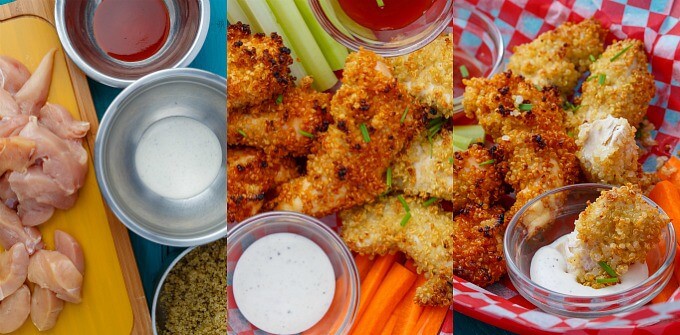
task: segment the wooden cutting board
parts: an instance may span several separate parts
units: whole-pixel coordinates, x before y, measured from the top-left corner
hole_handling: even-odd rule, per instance
[[[107,208],[100,194],[92,162],[95,136],[98,128],[98,121],[85,75],[68,58],[61,47],[54,23],[54,0],[18,0],[0,7],[0,53],[17,59],[25,64],[32,73],[46,52],[52,48],[57,48],[51,86],[48,101],[65,106],[75,118],[90,122],[91,129],[83,144],[89,153],[89,169],[84,186],[79,192],[79,198],[74,207],[65,211],[57,210],[51,219],[39,227],[48,249],[54,249],[53,233],[56,228],[70,233],[81,243],[85,254],[86,266],[83,288],[83,302],[77,305],[66,303],[55,328],[47,332],[38,332],[29,319],[19,330],[17,334],[151,334],[151,324],[147,305],[127,230]]]

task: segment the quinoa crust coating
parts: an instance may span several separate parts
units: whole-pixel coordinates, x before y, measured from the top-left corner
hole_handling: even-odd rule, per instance
[[[186,255],[167,276],[160,297],[160,306],[166,314],[165,323],[158,326],[159,334],[193,334],[200,335],[227,334],[227,299],[226,294],[227,286],[226,237],[210,244],[198,247]]]
[[[574,267],[577,271],[577,280],[582,284],[595,288],[599,288],[616,283],[605,284],[596,282],[598,278],[609,278],[607,274],[596,262],[604,261],[620,276],[628,271],[628,266],[638,262],[644,262],[649,251],[657,246],[661,235],[661,229],[669,223],[670,219],[665,215],[661,215],[657,208],[647,203],[642,197],[639,190],[630,184],[606,191],[603,191],[596,201],[587,206],[575,223],[577,233],[578,245],[573,256],[568,259],[569,265]]]
[[[227,134],[227,140],[230,145],[245,145],[263,148],[268,154],[284,155],[289,154],[300,157],[309,154],[317,141],[319,134],[326,131],[332,122],[332,117],[328,111],[330,104],[331,94],[317,92],[311,88],[312,78],[307,76],[301,82],[300,87],[288,89],[280,98],[273,98],[257,106],[238,109],[228,111]]]
[[[473,204],[481,206],[485,208],[498,201],[505,190],[503,184],[504,168],[494,158],[489,149],[479,144],[474,144],[467,149],[469,150],[453,152],[452,201],[454,210],[462,209],[467,204]]]
[[[463,104],[466,115],[470,118],[476,118],[490,136],[494,139],[513,130],[537,131],[542,130],[563,130],[563,120],[564,116],[560,106],[560,99],[557,91],[553,88],[538,89],[522,77],[509,71],[495,75],[491,79],[481,78],[475,78],[464,80],[466,87],[463,97]],[[521,110],[520,105],[531,105],[530,110]]]
[[[284,92],[288,88],[294,84],[295,78],[291,76],[289,67],[293,62],[289,49],[285,47],[280,36],[275,33],[268,37],[260,33],[252,34],[249,25],[238,23],[229,25],[227,29],[227,109],[240,108],[257,105]]]

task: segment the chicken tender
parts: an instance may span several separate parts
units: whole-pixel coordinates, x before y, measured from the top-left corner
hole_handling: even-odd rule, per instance
[[[577,155],[586,178],[589,182],[602,183],[614,185],[624,185],[628,183],[638,184],[642,171],[641,165],[638,161],[638,147],[635,140],[636,129],[630,125],[625,118],[615,118],[610,115],[605,118],[591,123],[586,123],[580,126],[576,143],[579,149]]]
[[[350,249],[361,254],[378,255],[402,251],[409,257],[413,259],[419,272],[424,273],[429,282],[417,289],[416,300],[421,304],[428,305],[449,306],[452,298],[451,278],[452,258],[452,241],[453,229],[451,213],[445,212],[435,205],[424,206],[421,199],[406,197],[405,200],[410,208],[411,218],[402,225],[406,212],[397,196],[380,198],[377,202],[343,211],[339,214],[342,221],[341,236]]]
[[[419,99],[423,104],[433,107],[441,113],[431,116],[443,115],[450,118],[453,114],[453,35],[449,33],[440,36],[423,48],[407,55],[388,59],[388,63],[392,66],[395,77],[404,84],[408,92]]]
[[[453,219],[453,235],[452,244],[453,266],[453,274],[482,287],[487,286],[499,280],[506,272],[505,262],[503,254],[503,237],[505,230],[503,208],[498,206],[485,209],[475,205],[469,205],[463,211]]]
[[[240,23],[228,25],[227,32],[227,89],[227,109],[242,108],[257,105],[280,94],[293,85],[295,78],[291,76],[289,67],[293,62],[289,49],[284,46],[282,38],[275,33],[268,37],[261,33],[251,34],[250,26]]]
[[[564,116],[560,106],[560,100],[558,92],[553,88],[547,88],[540,90],[520,76],[508,71],[494,76],[490,79],[482,78],[474,78],[464,81],[466,88],[463,97],[463,104],[466,115],[471,118],[476,118],[490,136],[495,139],[513,130],[537,131],[562,130]]]
[[[514,131],[499,138],[497,154],[503,162],[503,169],[508,170],[504,180],[514,189],[516,196],[516,201],[504,217],[508,223],[517,211],[533,198],[549,190],[576,183],[579,179],[580,172],[578,160],[576,156],[577,147],[573,139],[561,131],[549,131],[537,133]],[[523,222],[531,235],[552,221],[550,209],[555,208],[560,204],[561,198],[553,197],[547,198],[543,204],[538,204],[525,214]]]
[[[646,114],[649,103],[655,94],[654,78],[648,70],[648,63],[643,43],[638,40],[629,39],[616,42],[608,47],[598,60],[590,66],[590,77],[583,83],[580,108],[567,118],[567,126],[571,129],[575,129],[584,122],[591,122],[606,118],[609,114],[616,118],[621,117],[627,119],[630,125],[636,127],[640,124]]]
[[[350,55],[346,63],[343,84],[331,101],[331,113],[335,122],[320,138],[320,145],[316,153],[308,156],[307,175],[281,185],[279,195],[274,201],[274,209],[300,212],[313,216],[320,217],[371,201],[387,189],[385,176],[387,169],[399,153],[422,128],[425,109],[417,104],[392,75],[389,68],[381,57],[369,51],[361,50]]]
[[[325,132],[332,121],[332,117],[328,111],[330,103],[331,95],[314,91],[310,86],[312,81],[310,77],[303,79],[300,87],[291,89],[282,95],[282,99],[269,101],[254,107],[228,111],[227,134],[227,140],[230,145],[247,145],[261,148],[270,154],[282,155],[305,156],[309,154],[320,133]]]
[[[435,137],[429,140],[426,131],[418,136],[397,158],[395,162],[392,175],[394,188],[402,191],[406,194],[423,198],[435,197],[447,200],[452,200],[453,189],[452,168],[450,161],[453,150],[451,131],[444,129]]]
[[[286,158],[268,157],[261,149],[238,147],[229,147],[227,158],[227,212],[228,222],[239,222],[261,211],[266,201],[267,193],[275,189],[277,185],[299,176],[298,168],[293,158]]]
[[[468,150],[460,152],[453,153],[453,163],[452,192],[452,201],[454,210],[460,209],[469,204],[475,204],[483,207],[487,207],[498,200],[504,192],[503,181],[504,172],[489,150],[483,146],[478,144],[473,144]]]
[[[604,191],[596,201],[586,207],[575,222],[576,240],[570,242],[569,249],[573,254],[568,260],[568,266],[575,270],[579,283],[596,288],[617,284],[597,282],[598,280],[610,277],[598,262],[605,262],[619,276],[627,272],[629,265],[645,261],[647,253],[658,245],[663,227],[670,223],[670,219],[656,208],[645,201],[642,197],[639,190],[630,184]]]
[[[580,77],[588,68],[591,62],[590,57],[598,57],[604,49],[604,42],[607,32],[596,19],[588,19],[577,24],[570,22],[564,23],[554,30],[546,32],[540,35],[532,42],[515,47],[509,61],[507,68],[515,73],[524,76],[529,82],[542,88],[550,86],[557,86],[562,95],[567,96],[572,94]]]

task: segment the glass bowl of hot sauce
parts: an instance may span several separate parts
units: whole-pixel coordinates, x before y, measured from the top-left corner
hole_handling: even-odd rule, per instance
[[[58,35],[64,49],[74,63],[87,75],[97,81],[112,87],[125,87],[145,75],[161,70],[188,66],[195,59],[203,44],[208,32],[210,16],[210,0],[95,0],[55,0],[55,21]]]
[[[361,48],[372,51],[385,57],[391,57],[407,54],[425,46],[451,25],[453,17],[453,0],[309,0],[314,15],[324,29],[336,40],[350,49],[355,50]]]
[[[454,114],[463,111],[462,100],[465,87],[462,79],[477,77],[489,78],[500,71],[504,54],[504,42],[500,31],[489,17],[475,9],[457,2],[454,7],[454,23],[453,27],[454,53]]]

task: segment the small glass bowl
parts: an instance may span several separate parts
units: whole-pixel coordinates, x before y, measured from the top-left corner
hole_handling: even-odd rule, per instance
[[[544,311],[568,317],[594,318],[632,310],[642,306],[651,300],[665,287],[673,273],[673,261],[676,251],[676,240],[672,223],[663,229],[660,246],[651,250],[647,256],[650,275],[646,280],[634,287],[618,293],[595,297],[566,295],[552,291],[533,282],[530,278],[530,267],[532,258],[538,249],[573,231],[575,218],[586,208],[588,201],[593,201],[599,197],[601,191],[610,190],[612,186],[601,184],[575,184],[551,190],[533,199],[519,210],[508,225],[504,240],[504,250],[509,276],[514,286],[522,296]],[[544,230],[539,232],[534,236],[529,237],[523,221],[531,216],[530,211],[539,209],[551,211],[552,223]],[[555,210],[545,205],[545,201],[557,201],[561,204]],[[643,196],[643,199],[663,213],[662,209],[651,200]],[[649,260],[659,260],[653,263]]]
[[[454,6],[454,23],[453,27],[454,53],[454,77],[463,76],[459,70],[460,62],[463,62],[471,73],[478,72],[488,79],[500,71],[505,48],[501,32],[489,17],[475,9],[463,4],[456,2]],[[462,111],[462,91],[457,91],[454,87],[454,113]],[[476,69],[469,69],[473,67]]]
[[[244,251],[258,239],[268,235],[279,233],[294,233],[307,238],[316,243],[328,256],[335,273],[336,279],[335,295],[328,311],[318,323],[308,330],[305,334],[343,335],[348,334],[358,311],[360,290],[360,281],[358,271],[351,253],[338,235],[324,223],[314,218],[298,213],[292,212],[277,211],[259,214],[241,222],[227,233],[227,271],[228,275],[227,288],[228,297],[233,297],[232,277],[236,264]],[[236,306],[236,302],[231,302],[228,316],[228,324],[241,325],[246,320],[238,310],[232,310],[231,306]],[[259,330],[256,334],[270,334]]]
[[[385,57],[393,57],[410,53],[423,47],[433,40],[451,24],[453,16],[453,0],[434,0],[429,9],[425,11],[421,17],[405,27],[399,29],[376,31],[363,26],[354,21],[345,13],[337,0],[309,0],[314,15],[326,32],[339,42],[350,49],[355,51],[362,47]]]

